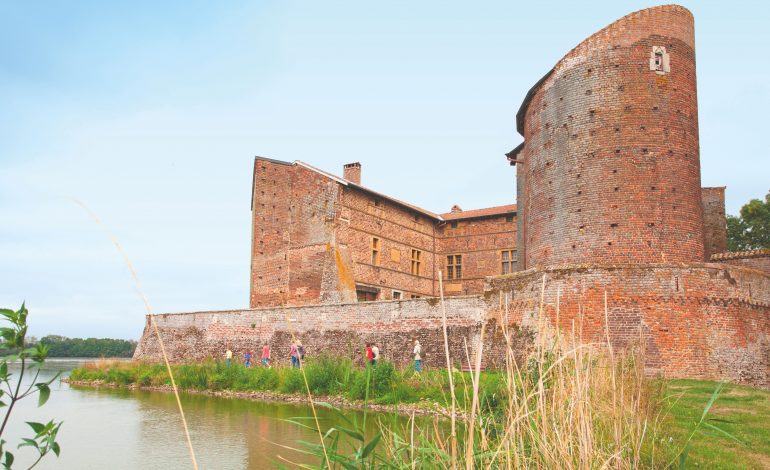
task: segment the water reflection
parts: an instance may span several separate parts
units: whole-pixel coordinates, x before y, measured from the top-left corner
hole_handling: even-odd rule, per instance
[[[47,456],[37,468],[52,469],[70,468],[75,469],[162,469],[189,468],[189,456],[174,396],[168,393],[118,389],[95,389],[72,386],[57,381],[52,386],[51,400],[43,407],[38,409],[34,398],[19,402],[4,437],[12,444],[29,434],[24,421],[64,420],[59,437],[62,450],[61,457]],[[304,405],[268,403],[237,399],[227,399],[191,394],[181,395],[200,469],[257,469],[272,468],[280,455],[290,461],[301,463],[320,463],[317,459],[284,447],[297,447],[299,441],[318,442],[317,432],[288,422],[289,417],[312,417],[311,409]],[[376,432],[378,419],[399,427],[406,426],[406,418],[382,414],[370,415],[367,419],[367,435]],[[58,371],[67,372],[84,361],[50,360],[40,377],[51,377]],[[324,431],[340,421],[331,410],[316,407]],[[33,460],[34,454],[27,449],[14,450],[20,468]],[[363,413],[346,412],[347,416],[362,422]]]

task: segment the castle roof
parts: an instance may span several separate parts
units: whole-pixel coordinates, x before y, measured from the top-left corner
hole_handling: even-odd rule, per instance
[[[493,216],[512,213],[516,213],[516,205],[514,204],[453,213],[437,214],[419,207],[389,196],[346,179],[320,169],[314,166],[299,160],[292,162],[287,162],[258,156],[254,158],[260,160],[264,160],[284,165],[300,166],[332,180],[344,186],[352,187],[406,208],[440,222],[445,221],[474,218]]]

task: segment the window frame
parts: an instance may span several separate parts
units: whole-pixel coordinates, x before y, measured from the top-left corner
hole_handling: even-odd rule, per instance
[[[463,258],[463,254],[450,254],[445,256],[447,261],[446,266],[447,280],[462,280],[463,276],[462,262]]]

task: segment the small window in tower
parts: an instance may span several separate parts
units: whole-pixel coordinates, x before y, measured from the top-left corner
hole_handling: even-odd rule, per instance
[[[650,70],[652,70],[659,74],[664,74],[670,71],[670,59],[665,47],[661,46],[653,46],[651,51],[650,60]]]

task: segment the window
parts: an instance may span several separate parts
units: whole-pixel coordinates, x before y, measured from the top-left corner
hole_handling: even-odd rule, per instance
[[[419,295],[411,294],[410,297],[412,299],[418,299],[422,297]]]
[[[513,222],[513,217],[514,219],[513,215],[507,215],[506,218],[506,222],[509,223]]]
[[[456,221],[452,221],[450,225],[452,229],[454,229],[458,228],[458,222]]]
[[[653,46],[650,55],[650,70],[654,71],[658,74],[664,74],[670,71],[670,58],[664,46]]]
[[[447,280],[462,279],[462,255],[447,255]]]
[[[395,300],[401,300],[403,296],[402,292],[400,291],[393,290],[392,293],[392,299]]]
[[[356,285],[356,290],[357,298],[358,302],[374,301],[378,299],[380,293],[380,289],[368,286]]]
[[[371,265],[379,265],[380,246],[380,242],[379,238],[373,237],[371,241]]]
[[[514,272],[514,265],[516,261],[515,250],[505,250],[501,252],[501,261],[502,265],[501,274],[507,274]]]
[[[421,251],[416,249],[411,249],[411,274],[419,276],[421,273],[421,267],[422,263],[421,256]]]

